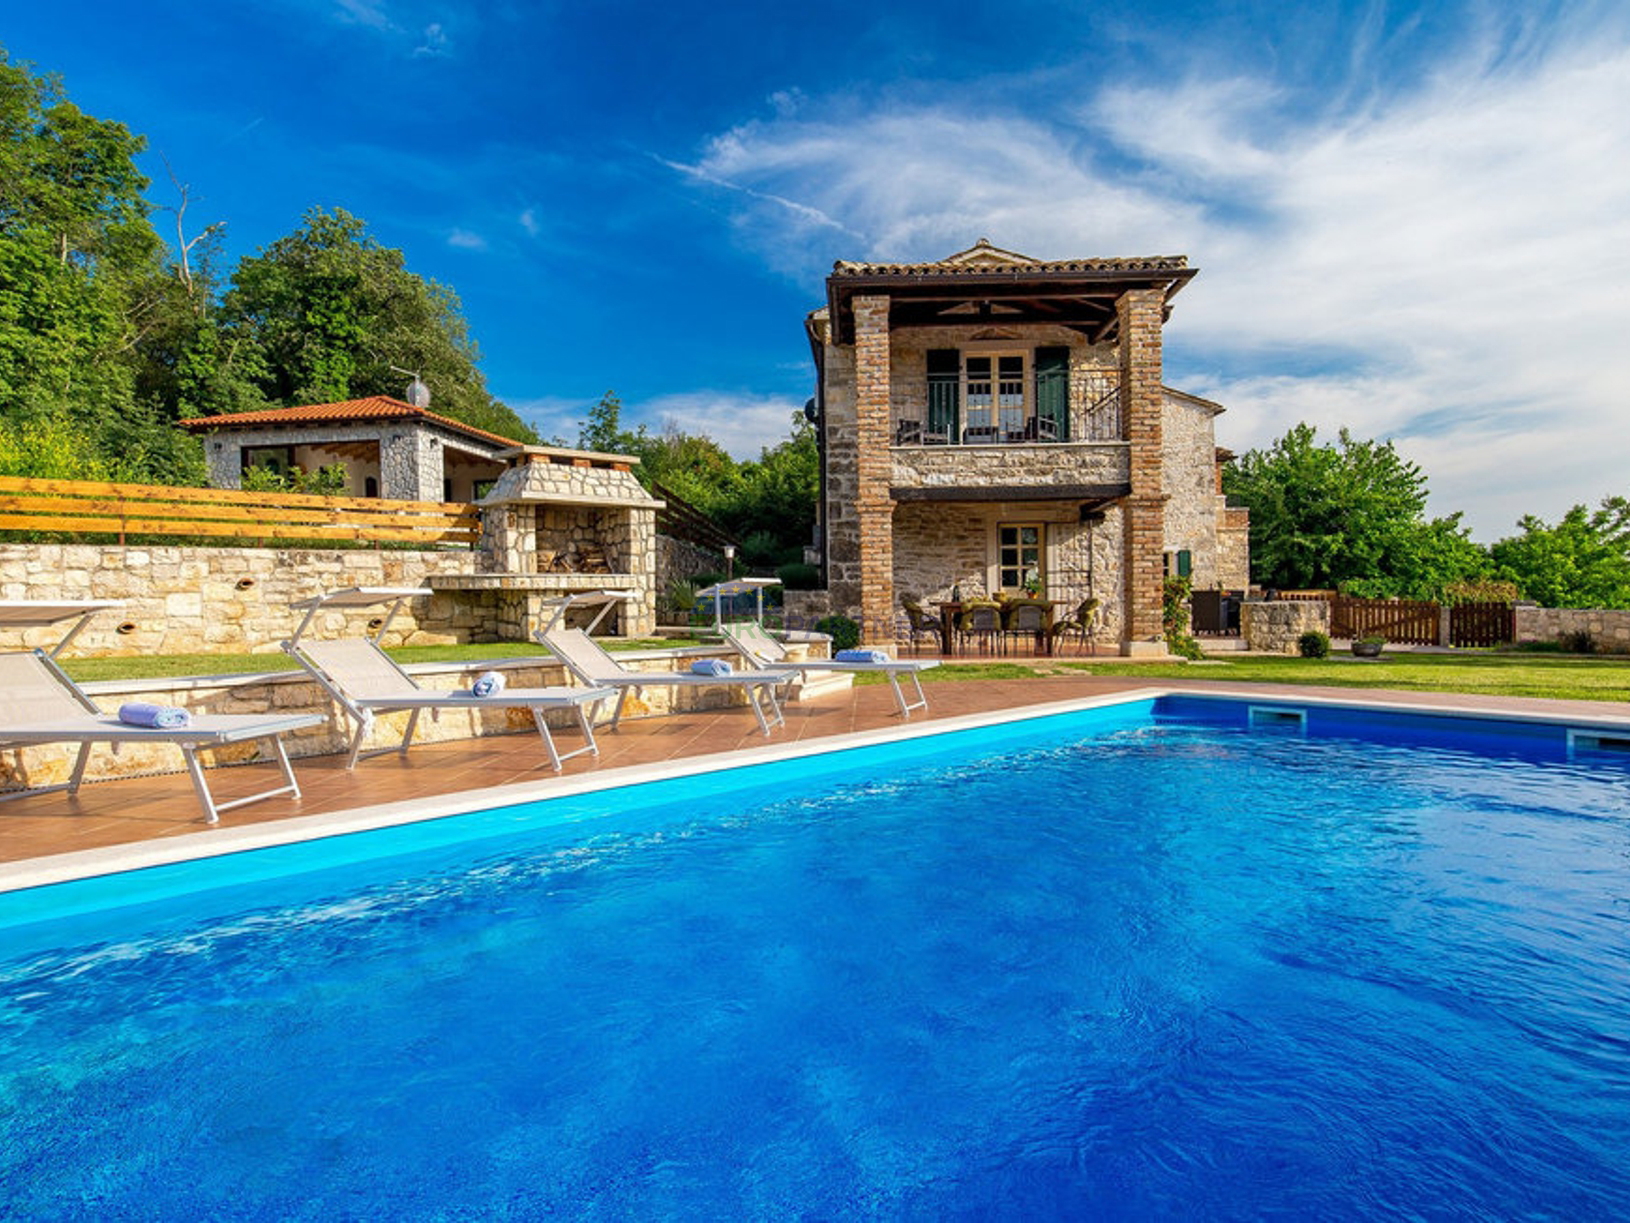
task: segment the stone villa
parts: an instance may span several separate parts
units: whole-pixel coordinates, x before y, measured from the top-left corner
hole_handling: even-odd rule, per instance
[[[823,459],[817,547],[826,585],[805,607],[854,616],[869,643],[892,640],[902,595],[930,601],[977,593],[1017,592],[1031,576],[1062,610],[1091,595],[1102,601],[1103,633],[1126,654],[1163,653],[1162,584],[1167,572],[1191,576],[1196,589],[1245,588],[1248,574],[1248,512],[1225,504],[1213,427],[1222,406],[1163,385],[1162,330],[1174,297],[1197,272],[1181,257],[1040,261],[981,241],[939,262],[912,264],[838,262],[827,280],[827,303],[805,322],[819,380],[813,407]]]

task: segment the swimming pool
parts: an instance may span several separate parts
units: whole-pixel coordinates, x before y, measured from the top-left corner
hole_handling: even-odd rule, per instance
[[[399,1218],[562,1215],[596,1217],[1627,1217],[1630,1205],[1630,783],[1614,744],[1527,724],[1174,698],[657,785],[371,835],[358,845],[290,847],[255,862],[165,868],[149,902],[108,909],[64,887],[61,922],[41,897],[2,908],[0,991],[0,1215],[24,1217]]]

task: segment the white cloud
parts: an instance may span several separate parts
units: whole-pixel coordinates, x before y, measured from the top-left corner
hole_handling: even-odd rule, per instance
[[[540,225],[534,210],[530,207],[523,210],[517,219],[522,229],[531,237],[537,237],[540,231]]]
[[[449,235],[447,241],[449,246],[460,249],[479,251],[486,251],[489,245],[485,237],[478,233],[460,228],[455,228]]]
[[[450,51],[449,39],[442,23],[434,22],[425,27],[421,44],[415,47],[412,53],[415,57],[439,57],[448,55]]]
[[[1621,427],[1630,381],[1630,133],[1630,40],[1603,27],[1496,57],[1480,42],[1410,93],[1312,108],[1251,82],[1199,78],[1144,91],[1112,87],[1071,101],[1058,119],[965,113],[951,105],[880,107],[853,116],[834,99],[718,135],[687,174],[736,191],[738,233],[778,269],[817,280],[843,234],[857,235],[837,256],[910,260],[943,256],[981,237],[1041,257],[1188,253],[1203,273],[1176,303],[1166,354],[1175,381],[1228,405],[1218,440],[1237,450],[1268,443],[1299,419],[1316,423],[1327,437],[1344,423],[1360,437],[1390,437],[1427,472],[1437,514],[1463,508],[1479,539],[1509,534],[1523,512],[1556,518],[1571,504],[1626,491],[1630,430]]]
[[[802,411],[802,402],[779,396],[746,394],[728,391],[698,390],[668,394],[637,403],[624,403],[624,426],[632,428],[642,423],[654,433],[672,426],[691,434],[706,435],[738,460],[757,459],[764,448],[772,447],[790,438],[793,414]]]

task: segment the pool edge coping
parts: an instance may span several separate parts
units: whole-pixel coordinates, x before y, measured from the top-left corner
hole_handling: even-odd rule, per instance
[[[533,780],[256,823],[239,827],[220,826],[156,840],[93,848],[0,864],[0,894],[435,820],[482,810],[630,787],[657,780],[670,780],[908,741],[936,735],[1181,696],[1194,699],[1377,710],[1394,713],[1630,731],[1630,715],[1601,714],[1585,718],[1566,713],[1423,702],[1402,704],[1372,697],[1268,692],[1253,688],[1151,686],[1112,693],[1016,707],[704,755],[684,759],[625,766],[601,772]]]

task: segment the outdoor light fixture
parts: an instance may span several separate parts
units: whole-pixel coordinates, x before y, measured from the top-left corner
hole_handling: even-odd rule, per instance
[[[727,563],[727,580],[733,578],[733,563],[736,553],[736,549],[734,545],[725,545],[723,549],[723,554]]]

